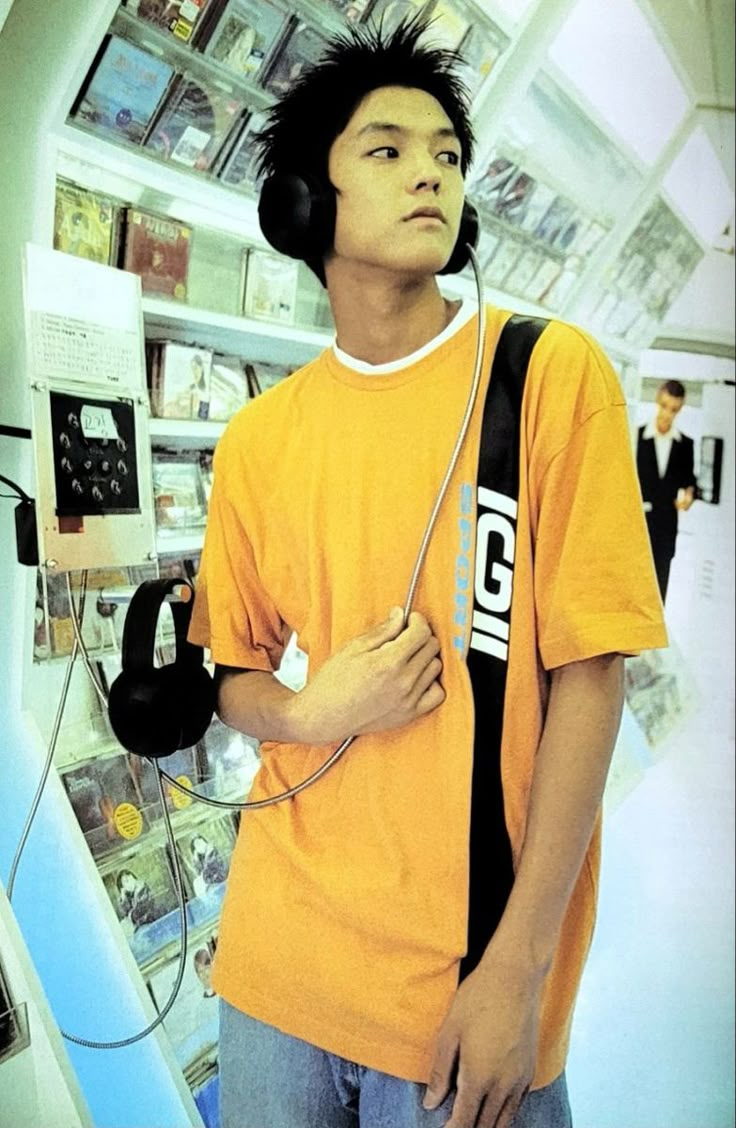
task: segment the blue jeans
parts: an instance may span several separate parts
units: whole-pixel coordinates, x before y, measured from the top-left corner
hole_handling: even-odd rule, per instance
[[[428,1111],[421,1108],[426,1085],[407,1081],[355,1064],[253,1019],[221,1000],[219,1050],[221,1128],[444,1128],[452,1113],[452,1094],[436,1110]],[[572,1124],[564,1074],[549,1086],[529,1093],[513,1123],[513,1128],[571,1128]]]

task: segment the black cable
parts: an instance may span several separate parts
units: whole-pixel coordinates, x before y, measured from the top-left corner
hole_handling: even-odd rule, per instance
[[[28,503],[33,503],[33,499],[15,482],[1,474],[0,475],[0,480],[10,487],[15,491],[15,495],[25,502]],[[6,497],[11,495],[2,495]]]

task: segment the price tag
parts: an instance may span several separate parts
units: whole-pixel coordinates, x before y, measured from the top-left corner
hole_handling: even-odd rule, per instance
[[[118,439],[118,430],[112,412],[109,408],[87,405],[83,405],[80,414],[80,425],[82,433],[86,439],[98,440],[103,439]]]

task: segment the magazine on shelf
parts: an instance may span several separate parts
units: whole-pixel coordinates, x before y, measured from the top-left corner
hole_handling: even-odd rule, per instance
[[[248,391],[243,359],[219,353],[214,355],[211,372],[209,420],[222,421],[229,420],[248,400]]]
[[[206,500],[198,461],[153,452],[152,468],[153,497],[156,523],[159,533],[174,534],[201,529],[207,521]]]
[[[258,190],[258,167],[259,151],[255,139],[256,134],[265,126],[266,113],[251,114],[241,127],[229,149],[224,151],[224,157],[218,162],[217,175],[221,181],[231,187],[253,194]]]
[[[533,234],[558,193],[548,185],[537,180],[533,191],[529,197],[526,209],[520,221],[519,225],[522,230]]]
[[[240,77],[253,81],[265,68],[271,54],[283,34],[289,18],[286,10],[267,0],[227,0],[220,8],[217,19],[208,24],[205,38],[197,42],[199,47],[209,57]]]
[[[488,264],[486,275],[488,281],[491,285],[502,288],[507,276],[515,265],[522,250],[522,244],[513,238],[505,238]]]
[[[128,207],[125,212],[124,250],[122,258],[122,268],[140,275],[142,292],[185,300],[187,295],[187,277],[192,235],[192,228],[178,221]]]
[[[594,220],[590,220],[583,227],[575,246],[575,251],[585,257],[592,254],[607,233],[607,229],[601,224]]]
[[[274,56],[264,77],[263,84],[268,91],[278,96],[284,94],[306,66],[316,62],[326,46],[327,38],[314,28],[303,22],[298,22],[293,24]]]
[[[579,212],[575,212],[562,228],[552,247],[566,255],[577,254],[578,244],[587,226],[587,219]]]
[[[245,250],[245,285],[243,312],[246,317],[262,318],[287,324],[294,324],[296,301],[298,282],[298,262],[280,255],[255,248]]]
[[[245,109],[245,102],[234,94],[205,83],[181,76],[174,85],[145,140],[145,147],[167,160],[201,171],[210,169],[231,132],[238,122]]]
[[[559,272],[552,284],[548,287],[540,301],[551,309],[560,310],[580,277],[579,271],[565,264]]]
[[[516,162],[509,157],[501,153],[493,152],[480,165],[481,170],[472,180],[469,186],[469,194],[471,198],[492,211],[496,201],[512,179],[519,167]]]
[[[533,278],[529,282],[527,288],[527,294],[530,299],[542,304],[562,269],[561,263],[552,258],[543,256],[537,271]]]
[[[536,276],[543,257],[541,253],[535,250],[527,250],[522,252],[518,260],[506,277],[505,286],[513,293],[520,295],[527,296],[529,288]]]
[[[152,409],[155,415],[162,418],[195,419],[206,420],[209,416],[213,354],[211,349],[168,341],[160,343],[158,363],[155,367],[151,393]]]
[[[182,981],[173,1004],[162,1023],[169,1037],[177,1061],[182,1068],[189,1066],[206,1050],[217,1044],[218,1038],[218,999],[211,985],[211,971],[217,936],[213,933],[188,945]],[[149,981],[149,989],[158,1011],[162,1011],[172,994],[179,971],[179,954],[152,975]]]
[[[173,66],[113,34],[105,43],[71,112],[72,119],[137,144],[141,143],[174,74]]]
[[[522,169],[518,169],[505,185],[495,198],[493,206],[494,214],[503,221],[514,226],[520,226],[526,213],[530,199],[533,195],[536,183],[535,179]]]
[[[113,199],[59,178],[56,185],[54,220],[54,249],[96,262],[115,265],[117,260],[119,227],[119,211]]]
[[[575,209],[574,204],[563,196],[557,195],[552,201],[533,233],[538,238],[552,247],[555,243],[565,226],[573,216]]]
[[[482,229],[479,236],[479,240],[476,252],[481,268],[482,272],[485,273],[487,267],[500,245],[503,237],[499,231],[491,229]]]
[[[195,29],[199,26],[204,14],[212,0],[185,0],[123,0],[128,11],[163,31],[168,31],[174,36],[184,42],[191,41]]]

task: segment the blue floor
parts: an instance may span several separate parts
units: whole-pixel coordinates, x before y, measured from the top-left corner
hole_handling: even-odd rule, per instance
[[[734,1128],[734,792],[733,653],[716,645],[692,646],[688,623],[669,614],[667,620],[702,691],[699,707],[652,752],[629,712],[625,714],[620,741],[624,750],[607,802],[599,919],[576,1014],[568,1073],[575,1128]]]

